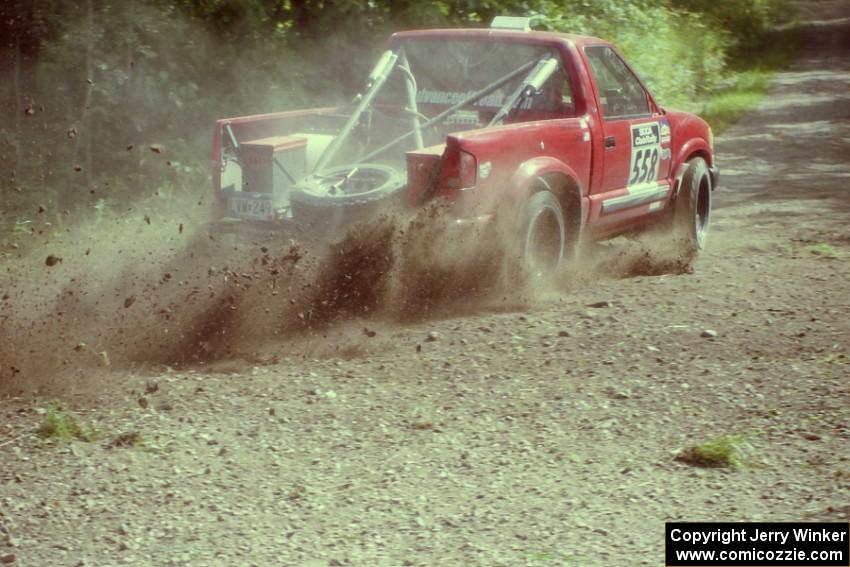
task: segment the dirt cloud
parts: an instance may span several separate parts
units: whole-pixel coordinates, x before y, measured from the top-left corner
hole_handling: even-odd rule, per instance
[[[172,214],[128,215],[69,229],[62,237],[51,236],[28,252],[3,260],[4,275],[0,288],[0,379],[7,389],[54,388],[83,379],[91,369],[104,366],[197,365],[235,357],[251,358],[264,346],[273,345],[272,351],[325,352],[328,330],[335,326],[345,329],[372,324],[394,325],[465,312],[516,309],[538,298],[571,289],[590,278],[683,271],[679,259],[655,252],[663,247],[646,242],[596,246],[572,271],[548,282],[522,278],[511,267],[511,235],[494,228],[459,227],[436,205],[413,212],[387,212],[372,222],[353,227],[341,240],[329,244],[276,231],[249,236],[229,235],[198,220],[185,224]]]

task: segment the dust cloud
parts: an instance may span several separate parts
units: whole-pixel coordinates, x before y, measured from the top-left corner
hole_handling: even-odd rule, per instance
[[[48,238],[30,250],[2,260],[0,264],[0,383],[10,388],[53,387],[83,379],[90,368],[148,365],[182,365],[201,364],[237,356],[270,341],[312,335],[354,318],[408,319],[428,315],[442,303],[480,289],[478,274],[458,268],[469,261],[461,247],[444,242],[437,248],[436,224],[425,230],[422,215],[388,214],[370,224],[357,226],[338,242],[327,244],[300,242],[280,232],[256,238],[234,238],[197,221],[188,229],[174,217],[161,219],[137,213],[72,228],[61,238]]]
[[[84,380],[95,368],[204,365],[238,358],[251,360],[260,351],[292,354],[355,355],[362,333],[369,337],[369,326],[393,327],[421,320],[485,311],[511,310],[585,284],[597,277],[618,277],[682,271],[682,264],[673,251],[647,239],[615,245],[597,244],[567,273],[547,281],[518,277],[510,258],[513,241],[504,230],[460,228],[436,204],[416,211],[388,211],[373,221],[352,227],[338,242],[318,243],[283,232],[270,232],[252,237],[228,235],[197,218],[190,223],[179,223],[179,215],[150,216],[134,213],[73,228],[61,238],[47,238],[37,247],[0,262],[0,385],[7,389],[57,389]]]

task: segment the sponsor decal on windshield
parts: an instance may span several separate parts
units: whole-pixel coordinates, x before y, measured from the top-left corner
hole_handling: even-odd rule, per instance
[[[417,103],[449,105],[454,105],[473,95],[478,91],[472,90],[463,92],[451,91],[443,91],[424,89],[417,92],[416,97]],[[485,96],[472,103],[471,106],[491,108],[501,108],[507,98],[505,94],[500,92],[496,92]],[[532,102],[530,96],[517,107],[525,109],[530,107]]]

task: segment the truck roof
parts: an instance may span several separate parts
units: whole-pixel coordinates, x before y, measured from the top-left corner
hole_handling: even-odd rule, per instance
[[[539,31],[528,31],[482,28],[458,28],[453,29],[437,29],[415,30],[394,33],[389,40],[393,42],[416,38],[445,38],[478,39],[482,38],[501,39],[512,42],[550,44],[566,42],[580,47],[586,44],[608,44],[608,42],[592,36],[587,36],[557,32]]]

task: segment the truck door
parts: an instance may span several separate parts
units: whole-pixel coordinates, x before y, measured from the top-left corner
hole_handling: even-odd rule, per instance
[[[584,48],[596,88],[603,138],[603,151],[600,159],[602,170],[601,182],[591,196],[591,213],[600,232],[613,232],[632,222],[643,222],[652,211],[660,211],[670,189],[669,174],[671,160],[669,124],[664,116],[654,108],[650,97],[636,76],[609,45],[597,45]]]

